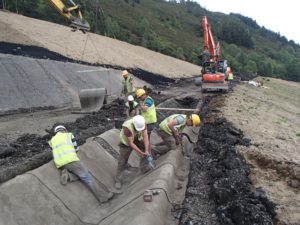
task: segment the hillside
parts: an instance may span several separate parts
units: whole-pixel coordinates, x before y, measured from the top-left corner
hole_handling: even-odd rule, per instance
[[[140,68],[151,73],[163,75],[167,77],[183,77],[196,75],[200,73],[200,67],[187,62],[154,52],[142,47],[129,44],[128,43],[91,33],[85,34],[78,32],[71,32],[69,27],[34,19],[11,13],[0,11],[0,29],[4,31],[0,33],[0,41],[28,45],[39,46],[60,54],[71,59],[104,65],[108,65],[111,67],[125,68],[129,69],[131,68],[136,69]]]
[[[228,60],[234,71],[242,73],[246,72],[266,76],[278,77],[289,80],[300,81],[300,46],[291,41],[289,41],[283,36],[278,33],[273,32],[264,27],[260,27],[253,19],[236,14],[229,15],[211,12],[203,8],[197,3],[190,1],[181,1],[177,3],[173,1],[167,2],[163,0],[111,0],[91,1],[82,0],[76,1],[82,5],[85,17],[92,26],[92,31],[98,33],[134,44],[143,46],[150,49],[194,63],[199,64],[197,56],[201,54],[202,48],[202,37],[201,18],[205,14],[211,24],[215,39],[221,41],[222,56]],[[34,17],[61,23],[63,22],[59,16],[50,8],[44,0],[40,0],[35,4],[31,5],[34,10],[29,10],[30,0],[17,6],[13,2],[7,3],[7,8],[15,12],[17,7],[20,14]]]

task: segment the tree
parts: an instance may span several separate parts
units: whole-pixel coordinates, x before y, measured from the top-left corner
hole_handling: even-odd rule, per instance
[[[220,38],[228,43],[232,43],[238,45],[243,46],[250,49],[254,48],[254,43],[250,34],[249,30],[245,29],[240,23],[234,22],[225,22],[222,24],[222,28],[220,34]]]
[[[292,62],[288,63],[286,67],[287,73],[287,79],[289,80],[296,81],[300,82],[300,62],[297,60],[293,60]]]
[[[243,69],[245,72],[249,72],[256,73],[257,71],[257,65],[254,61],[250,60],[249,60],[246,65]]]

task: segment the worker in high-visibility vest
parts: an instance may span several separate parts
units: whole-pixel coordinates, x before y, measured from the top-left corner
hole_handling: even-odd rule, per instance
[[[234,77],[233,79],[233,74],[230,67],[227,67],[227,72],[228,74],[227,79],[229,83],[229,89],[232,90],[233,88],[233,81]]]
[[[134,80],[132,76],[130,75],[129,74],[127,70],[123,70],[125,71],[122,71],[122,75],[124,79],[122,83],[122,95],[125,95],[126,98],[130,95],[134,94],[136,90],[136,88],[134,86]]]
[[[148,133],[149,139],[152,131],[155,127],[156,121],[157,123],[156,108],[155,103],[153,99],[149,96],[147,95],[145,90],[143,89],[138,89],[136,92],[136,96],[139,102],[139,106],[141,110],[141,114],[145,119],[147,126]]]
[[[128,100],[125,104],[125,105],[127,109],[127,117],[130,118],[134,117],[135,115],[139,115],[139,110],[138,103],[135,101],[133,96],[131,95],[129,95],[127,99]]]
[[[120,153],[118,163],[118,168],[117,168],[115,188],[119,189],[122,187],[123,179],[123,174],[126,168],[129,157],[133,149],[141,158],[140,167],[142,172],[147,172],[149,169],[147,163],[145,159],[151,155],[149,147],[150,147],[149,142],[145,120],[141,115],[137,115],[132,118],[127,120],[122,124],[122,128],[120,134]]]
[[[92,178],[87,168],[83,164],[78,157],[76,152],[79,150],[76,140],[72,133],[68,132],[64,126],[60,125],[55,127],[54,132],[55,134],[48,143],[51,148],[55,166],[61,170],[61,176],[60,178],[61,184],[65,185],[69,182],[75,181],[79,179],[79,180],[83,182],[93,194],[99,202],[104,202],[108,200],[113,197],[113,193],[109,192],[106,197],[98,194],[97,190],[92,180]]]
[[[154,156],[156,156],[164,154],[169,151],[176,148],[176,144],[177,145],[181,144],[182,138],[181,140],[182,136],[181,134],[185,127],[187,126],[191,126],[195,127],[200,125],[200,117],[196,114],[192,114],[188,116],[184,114],[174,114],[166,118],[159,124],[159,128],[160,128],[157,132],[157,134],[161,137],[163,141],[153,146],[151,150],[152,151]]]

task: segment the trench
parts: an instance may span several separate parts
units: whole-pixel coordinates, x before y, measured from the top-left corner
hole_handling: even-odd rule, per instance
[[[248,146],[252,143],[249,139],[245,138],[243,132],[235,127],[219,115],[218,108],[222,106],[223,101],[221,96],[214,96],[206,99],[201,111],[202,124],[200,129],[199,136],[191,162],[188,186],[186,193],[186,197],[181,210],[180,225],[196,225],[208,224],[215,225],[220,224],[237,225],[241,224],[250,225],[256,224],[265,225],[271,225],[276,214],[275,209],[276,205],[268,199],[262,189],[257,189],[252,192],[249,176],[249,169],[245,161],[242,157],[235,149],[235,145],[243,145]]]
[[[52,159],[50,152],[46,150],[49,148],[47,143],[53,135],[53,129],[57,124],[62,124],[70,131],[76,135],[78,145],[83,145],[88,138],[100,135],[106,131],[115,127],[115,118],[125,118],[126,116],[124,107],[119,107],[125,104],[123,99],[114,99],[111,103],[104,105],[102,109],[96,113],[90,114],[79,118],[73,122],[67,123],[63,121],[60,121],[52,125],[52,129],[46,130],[47,134],[42,136],[35,134],[25,134],[21,136],[16,140],[10,143],[0,143],[0,183],[4,182],[16,176],[43,165]],[[149,89],[148,89],[157,104],[167,99],[168,97],[161,94],[157,94]]]
[[[179,218],[179,225],[211,224],[209,225],[227,224],[231,225],[238,224],[259,224],[264,225],[273,224],[272,220],[275,215],[275,204],[268,200],[263,190],[258,190],[252,191],[249,176],[249,169],[243,159],[234,149],[234,145],[243,145],[247,146],[252,142],[243,136],[243,132],[237,129],[223,118],[218,115],[218,107],[221,107],[223,101],[221,96],[209,96],[201,100],[202,104],[200,115],[202,121],[198,139],[194,152],[191,158],[189,179],[185,199],[180,208],[175,210],[172,215],[176,218]],[[0,145],[0,166],[1,170],[0,175],[1,182],[8,180],[19,174],[21,174],[38,167],[50,161],[51,157],[47,151],[47,142],[53,134],[51,130],[47,130],[48,134],[44,136],[32,135],[26,135],[22,136],[14,142]],[[76,120],[75,122],[64,124],[69,130],[74,132],[80,146],[83,144],[87,138],[96,136],[115,126],[114,118],[118,118],[125,115],[124,109],[119,105],[124,104],[121,99],[117,99],[110,104],[107,105],[97,113],[85,116]],[[154,98],[158,104],[162,102],[161,106],[194,108],[199,104],[199,100],[192,96],[187,95],[180,98],[173,98],[152,92]],[[158,121],[175,112],[158,112]]]
[[[263,190],[251,190],[251,183],[249,177],[249,169],[243,159],[234,149],[234,145],[248,145],[252,142],[244,138],[243,133],[218,115],[218,108],[222,106],[222,96],[208,97],[201,99],[203,103],[200,114],[202,121],[198,141],[191,159],[189,179],[185,199],[180,208],[174,211],[174,217],[179,219],[179,224],[184,225],[207,224],[226,224],[230,225],[239,224],[259,224],[264,225],[273,224],[272,220],[275,215],[275,204],[268,200]],[[38,167],[50,161],[52,156],[46,151],[48,147],[47,142],[53,134],[52,129],[47,131],[47,135],[42,136],[31,134],[25,134],[12,143],[0,143],[0,183]],[[78,144],[82,145],[86,139],[99,135],[115,126],[115,118],[125,117],[124,109],[119,106],[125,103],[117,99],[105,106],[99,112],[84,116],[71,123],[63,123],[68,130],[73,132],[77,138]],[[26,52],[26,46],[13,45],[5,44],[7,51],[2,53],[21,55],[37,58],[48,58],[61,61],[78,62],[61,56],[39,48],[32,50],[32,46],[28,46],[34,54]],[[193,108],[198,104],[199,99],[188,96],[176,100],[160,93],[161,92],[147,89],[157,104],[164,102],[166,106]],[[138,69],[133,69],[129,72],[144,80],[148,77],[155,77],[149,80],[151,84],[165,86],[171,83],[173,87],[179,87],[186,86],[187,80],[181,79],[177,80],[175,85],[173,80]],[[174,112],[158,113],[159,121]],[[52,128],[58,124],[53,124]],[[110,65],[101,65],[107,67]]]

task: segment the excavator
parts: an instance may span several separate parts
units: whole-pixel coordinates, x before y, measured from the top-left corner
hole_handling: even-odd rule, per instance
[[[202,63],[201,77],[196,78],[195,81],[196,85],[202,85],[202,93],[211,90],[215,90],[228,91],[229,87],[226,77],[227,65],[227,60],[220,60],[220,46],[219,42],[215,44],[211,29],[206,16],[203,16],[202,21],[203,32],[204,34],[203,38],[204,42],[203,47],[203,54],[199,57]]]
[[[62,15],[68,22],[70,27],[73,28],[73,31],[77,30],[81,30],[84,33],[89,31],[90,30],[90,26],[88,22],[85,20],[83,18],[82,14],[80,10],[80,5],[76,4],[71,0],[68,0],[70,7],[66,7],[66,5],[60,0],[48,0],[48,1],[52,7]]]
[[[67,8],[62,0],[47,0],[53,7],[57,11],[69,22],[69,26],[74,30],[72,31],[81,30],[84,34],[90,30],[90,26],[88,22],[84,20],[82,14],[80,10],[80,5],[76,4],[72,0],[68,0],[68,4],[72,6]],[[81,89],[78,94],[80,102],[81,107],[81,111],[73,112],[76,113],[91,113],[99,111],[103,105],[106,101],[107,95],[107,90],[104,88],[94,88],[92,89]]]

